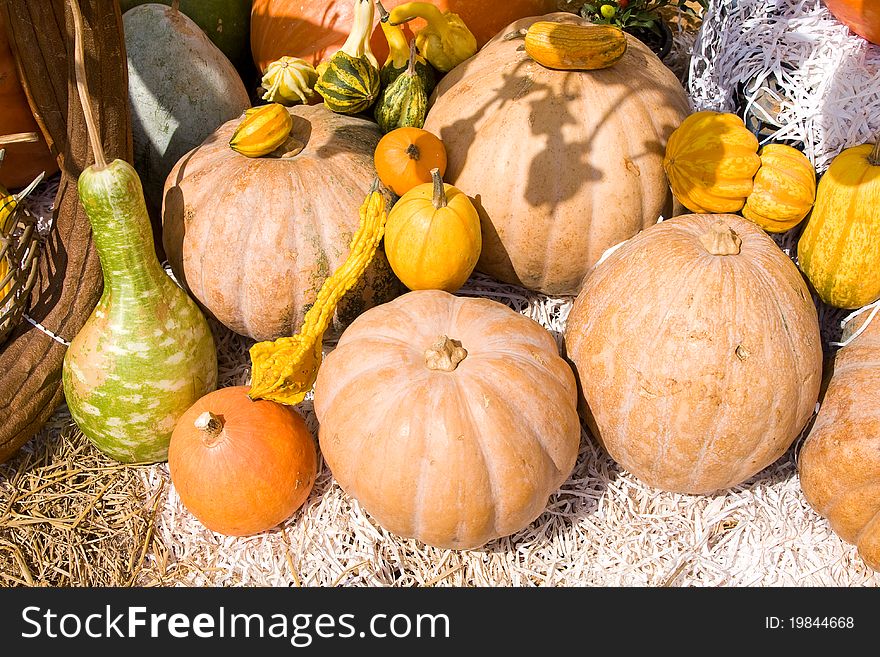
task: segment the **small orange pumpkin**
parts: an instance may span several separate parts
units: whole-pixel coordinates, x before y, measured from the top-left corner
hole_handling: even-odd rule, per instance
[[[317,472],[317,453],[314,441],[302,417],[291,408],[271,401],[249,399],[247,386],[235,386],[218,389],[202,397],[181,416],[173,431],[168,452],[168,466],[172,481],[184,506],[210,530],[232,536],[247,536],[271,529],[291,516],[306,500],[314,484]]]
[[[754,179],[752,192],[747,198],[741,214],[768,232],[777,233],[787,231],[801,222],[812,209],[816,193],[816,172],[811,162],[804,153],[790,146],[782,144],[767,144],[760,150],[761,165]]]
[[[431,170],[435,168],[439,169],[441,177],[446,173],[447,157],[444,144],[436,135],[424,129],[413,127],[402,127],[390,131],[381,138],[375,150],[374,159],[377,173],[382,183],[396,194],[402,196],[416,185],[432,182]]]

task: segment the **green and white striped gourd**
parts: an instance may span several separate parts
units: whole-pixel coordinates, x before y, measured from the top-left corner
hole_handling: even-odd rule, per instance
[[[81,431],[101,451],[122,463],[165,461],[172,431],[179,417],[198,399],[217,387],[217,358],[213,337],[204,315],[190,297],[168,276],[155,255],[152,232],[140,179],[131,165],[119,159],[106,163],[85,87],[85,76],[81,41],[82,19],[77,3],[73,0],[76,80],[96,164],[85,168],[78,179],[79,196],[89,218],[104,278],[103,293],[95,309],[66,351],[61,378],[68,408]]]
[[[354,0],[354,15],[352,28],[346,41],[325,65],[320,65],[318,69],[319,76],[314,88],[323,98],[326,107],[335,112],[345,114],[357,114],[370,108],[378,97],[381,89],[380,72],[378,62],[371,50],[369,41],[373,28],[374,15],[373,0]]]
[[[378,124],[383,133],[387,133],[397,128],[406,127],[422,128],[426,119],[428,97],[423,79],[415,69],[415,60],[416,50],[413,42],[407,69],[383,89],[375,108],[374,114]]]

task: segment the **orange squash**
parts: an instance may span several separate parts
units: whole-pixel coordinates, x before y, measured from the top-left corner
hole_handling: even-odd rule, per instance
[[[43,171],[48,177],[58,171],[58,165],[55,158],[50,152],[46,142],[36,122],[24,91],[18,78],[15,62],[7,39],[5,23],[0,13],[0,135],[31,132],[37,133],[40,139],[36,142],[28,142],[4,145],[6,151],[3,163],[0,166],[0,185],[11,191],[17,190],[25,186]]]
[[[785,144],[766,144],[759,152],[761,165],[753,181],[753,188],[746,201],[741,214],[769,232],[778,233],[788,230],[799,224],[811,210],[815,199],[816,189],[816,173],[812,164],[803,152]]]
[[[441,176],[445,175],[447,160],[445,148],[441,140],[433,134],[420,128],[404,127],[390,131],[381,138],[374,153],[374,161],[377,173],[381,182],[398,196],[402,196],[414,186],[432,181],[432,169],[437,168]]]
[[[306,500],[314,484],[317,472],[317,455],[314,441],[302,417],[292,408],[270,401],[250,401],[247,386],[219,388],[199,399],[180,418],[174,428],[168,452],[168,464],[170,476],[184,506],[210,530],[233,536],[246,536],[270,529],[289,518]]]
[[[831,12],[838,20],[846,25],[855,33],[876,44],[880,44],[880,4],[875,0],[824,0],[825,4]]]
[[[251,15],[251,47],[254,61],[261,72],[272,61],[285,55],[303,58],[315,66],[329,58],[342,46],[352,26],[352,3],[348,0],[254,0]],[[440,9],[458,14],[476,38],[479,48],[511,21],[528,16],[540,15],[557,10],[557,0],[506,0],[500,3],[495,0],[428,0]],[[381,29],[376,26],[371,37],[371,48],[379,61],[384,62],[388,54],[388,45]],[[408,38],[425,26],[425,22],[419,18],[403,26]],[[382,4],[388,11],[409,0],[383,0]]]

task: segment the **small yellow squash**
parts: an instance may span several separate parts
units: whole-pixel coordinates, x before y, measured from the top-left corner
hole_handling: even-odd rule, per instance
[[[250,157],[259,157],[272,152],[286,141],[292,128],[292,118],[285,106],[279,103],[270,103],[249,110],[231,137],[229,144],[232,149],[241,154]]]
[[[314,88],[318,75],[314,67],[301,58],[282,56],[281,58],[270,63],[264,72],[261,82],[262,87],[265,91],[262,96],[263,100],[288,106],[298,103],[308,103],[310,97],[314,96]]]
[[[732,113],[704,110],[690,114],[670,136],[667,143],[664,166],[673,194],[686,208],[696,213],[731,213],[740,211],[753,189],[753,180],[761,165],[757,139],[738,116]]]
[[[622,30],[612,25],[565,24],[548,21],[537,21],[529,27],[525,35],[525,51],[534,60],[546,68],[565,70],[592,70],[610,67],[622,58],[627,48],[627,38]]]
[[[782,144],[767,144],[760,150],[761,165],[754,179],[752,192],[747,198],[742,214],[768,232],[777,233],[787,231],[801,222],[811,210],[816,195],[816,172],[810,160],[798,149]]]
[[[859,308],[880,299],[880,139],[876,145],[865,144],[845,149],[834,158],[819,183],[813,210],[798,244],[798,261],[801,268],[824,303],[840,308]]]

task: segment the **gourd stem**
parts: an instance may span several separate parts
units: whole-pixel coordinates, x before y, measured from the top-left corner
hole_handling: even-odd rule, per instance
[[[212,447],[217,444],[223,431],[223,423],[221,419],[209,411],[205,411],[198,416],[194,421],[194,425],[202,434],[202,438],[206,447]]]
[[[417,51],[417,49],[414,38],[410,44],[410,49],[407,69],[406,69],[405,73],[411,77],[415,75],[415,58]]]
[[[420,151],[418,147],[414,144],[410,144],[406,149],[405,153],[409,156],[410,159],[417,161],[420,159]]]
[[[873,166],[880,166],[880,136],[878,136],[876,140],[873,148],[868,158],[869,164]]]
[[[447,197],[445,191],[445,187],[440,173],[439,168],[433,168],[431,172],[433,183],[433,205],[436,210],[447,206]]]
[[[95,168],[104,169],[107,165],[102,145],[100,141],[86,84],[85,60],[83,42],[83,21],[81,11],[77,0],[70,0],[74,23],[74,66],[77,91],[81,102],[89,139],[95,160]]]
[[[434,344],[425,351],[425,362],[426,366],[429,370],[436,371],[453,372],[467,356],[467,351],[461,345],[460,341],[452,339],[445,335],[441,335],[437,339]]]
[[[384,23],[388,23],[389,12],[385,9],[380,0],[376,0],[376,6],[380,17],[380,21]]]
[[[737,255],[740,253],[742,240],[723,220],[720,219],[713,223],[709,230],[699,237],[701,243],[709,254],[717,256],[730,255]]]

